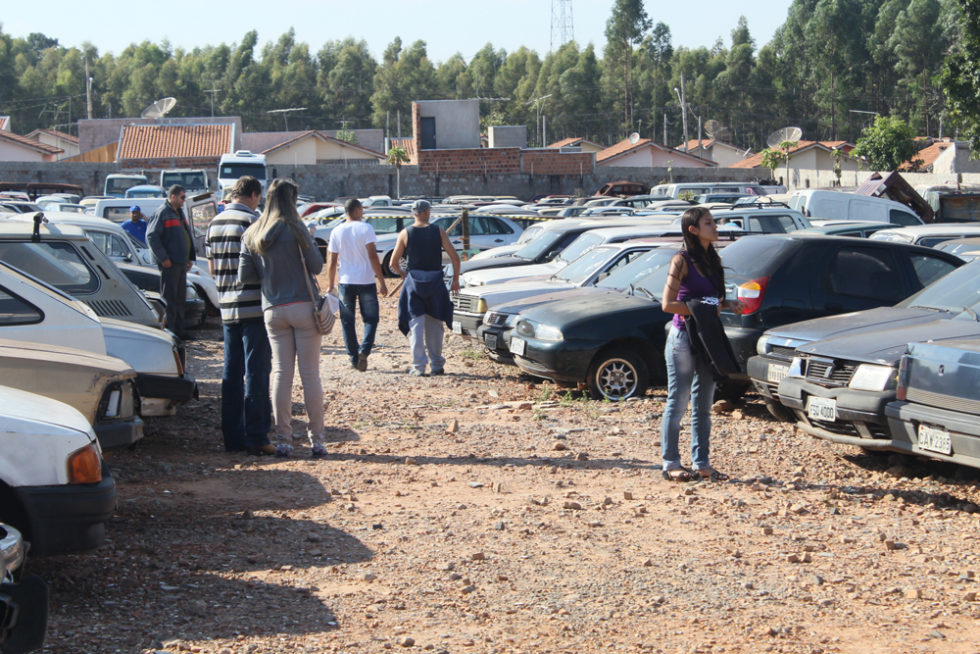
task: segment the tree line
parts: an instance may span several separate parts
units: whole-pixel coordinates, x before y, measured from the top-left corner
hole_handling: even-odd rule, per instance
[[[759,151],[773,129],[787,125],[802,126],[805,139],[855,141],[877,115],[904,119],[918,135],[952,135],[969,121],[944,92],[939,80],[945,59],[970,29],[968,17],[976,0],[793,0],[785,20],[768,43],[758,47],[743,16],[733,28],[727,41],[720,39],[710,48],[673,46],[670,27],[648,15],[641,0],[615,0],[601,50],[571,42],[543,55],[523,46],[509,53],[488,43],[468,60],[460,53],[438,63],[430,60],[424,40],[406,44],[396,37],[376,61],[363,39],[327,40],[316,53],[291,30],[261,47],[253,30],[236,43],[209,45],[187,51],[164,42],[132,44],[118,54],[102,53],[91,43],[71,49],[40,33],[17,38],[0,31],[0,114],[9,114],[20,134],[42,126],[74,133],[76,120],[86,117],[86,66],[92,81],[92,114],[95,118],[137,116],[152,101],[170,95],[178,100],[171,116],[241,115],[246,131],[381,127],[391,136],[410,135],[410,108],[412,100],[480,98],[483,125],[527,125],[532,146],[574,135],[609,145],[634,132],[674,146],[682,141],[681,88],[683,84],[690,138],[697,138],[698,119],[724,141]],[[275,109],[303,109],[284,114]]]

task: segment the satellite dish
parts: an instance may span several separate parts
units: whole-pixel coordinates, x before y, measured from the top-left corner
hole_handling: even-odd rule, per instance
[[[640,137],[639,133],[635,132],[634,132],[630,134],[629,138],[629,142],[634,145],[638,143],[640,139]]]
[[[800,140],[803,134],[802,129],[794,126],[788,126],[779,129],[769,134],[766,140],[767,146],[771,148],[778,148],[781,143],[786,142],[796,142]]]
[[[145,108],[141,114],[141,118],[157,119],[166,115],[176,105],[176,99],[172,97],[166,97],[156,101]]]
[[[709,138],[724,141],[728,141],[731,137],[730,129],[719,121],[712,119],[710,119],[705,122],[704,129],[705,133]]]

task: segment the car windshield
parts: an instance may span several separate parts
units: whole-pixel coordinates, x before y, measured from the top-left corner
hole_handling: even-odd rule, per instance
[[[589,232],[584,232],[568,245],[556,258],[566,262],[570,262],[580,257],[580,256],[603,242],[603,237],[599,235]]]
[[[266,168],[265,164],[257,163],[233,163],[229,162],[220,166],[219,176],[224,179],[236,179],[246,175],[250,175],[262,181],[266,180]]]
[[[521,245],[530,241],[539,235],[543,230],[543,226],[539,225],[533,225],[525,229],[516,242],[516,244]]]
[[[105,189],[107,193],[113,194],[123,195],[125,191],[134,186],[145,184],[147,183],[146,177],[140,178],[112,178],[107,181]]]
[[[38,243],[24,242],[0,242],[0,258],[3,262],[45,282],[70,295],[91,293],[98,289],[99,281],[94,272],[82,259],[77,251],[69,243],[53,241],[43,241]]]
[[[935,282],[897,304],[898,307],[918,307],[958,313],[968,308],[975,312],[980,311],[980,261],[975,261],[951,272],[942,277]]]
[[[556,273],[553,278],[577,284],[580,284],[584,282],[596,272],[609,258],[616,248],[594,248],[573,261]]]
[[[559,240],[565,235],[559,231],[543,231],[538,236],[532,239],[513,254],[517,257],[528,260],[534,260],[546,252]]]
[[[606,278],[596,284],[597,287],[606,288],[613,290],[625,290],[632,284],[637,284],[656,270],[668,264],[673,256],[678,251],[676,248],[658,247],[642,255],[611,274]],[[662,286],[656,293],[662,292]]]

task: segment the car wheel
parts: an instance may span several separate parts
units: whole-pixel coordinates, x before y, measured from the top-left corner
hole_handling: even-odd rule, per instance
[[[648,383],[648,373],[647,366],[642,357],[636,353],[625,349],[610,349],[599,354],[590,368],[587,382],[590,392],[594,398],[618,401],[643,395]]]
[[[382,271],[385,277],[394,277],[396,276],[390,266],[392,252],[387,252],[382,261]]]
[[[220,308],[212,304],[207,295],[203,287],[195,284],[195,290],[204,303],[205,305],[204,317],[202,319],[202,325],[208,316],[216,317],[220,315]]]
[[[325,263],[327,259],[327,248],[328,246],[326,242],[320,239],[315,239],[315,244],[320,253],[322,257]]]
[[[715,401],[721,400],[740,401],[749,387],[749,382],[726,379],[725,381],[719,382],[716,385],[714,397]]]

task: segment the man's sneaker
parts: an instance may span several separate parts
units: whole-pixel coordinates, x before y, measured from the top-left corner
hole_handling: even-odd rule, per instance
[[[327,453],[326,449],[324,445],[319,443],[312,446],[311,455],[312,458],[319,458],[324,457]]]
[[[363,372],[367,370],[368,364],[368,354],[364,353],[359,353],[358,358],[356,365],[357,370]]]
[[[444,369],[439,368],[441,369],[434,369],[431,371],[431,375],[434,376],[440,376],[445,375],[445,373]]]
[[[416,369],[411,367],[408,371],[409,376],[422,377],[426,377],[429,375],[425,371]]]
[[[292,450],[291,446],[284,444],[277,444],[275,451],[275,456],[282,458],[286,458],[290,456]]]

